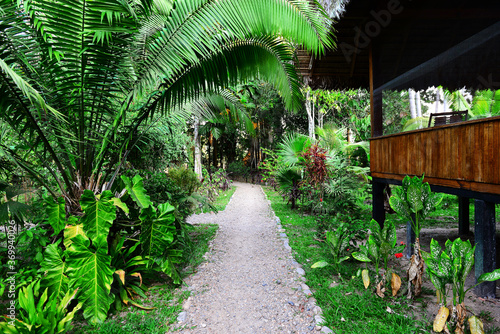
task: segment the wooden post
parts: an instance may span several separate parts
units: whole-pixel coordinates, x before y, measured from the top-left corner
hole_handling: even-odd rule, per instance
[[[372,51],[372,46],[370,43],[369,52],[369,74],[370,96],[370,102],[371,124],[371,137],[383,136],[383,128],[382,105],[382,92],[374,93],[374,67],[377,68],[376,59],[374,65],[374,61]]]
[[[385,184],[377,181],[372,181],[372,218],[378,222],[381,228],[383,228],[385,219],[384,196],[384,192]]]
[[[469,234],[470,232],[470,220],[469,215],[470,217],[469,204],[469,198],[458,196],[459,212],[459,235],[461,236],[465,236]]]
[[[479,276],[484,273],[490,272],[496,269],[495,231],[495,203],[475,199],[475,271],[476,283]],[[496,282],[483,282],[476,287],[475,290],[476,294],[481,297],[495,297]]]

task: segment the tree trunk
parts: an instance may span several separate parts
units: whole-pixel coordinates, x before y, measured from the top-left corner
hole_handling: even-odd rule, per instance
[[[417,117],[422,117],[421,103],[421,99],[420,92],[421,91],[416,92],[416,105]]]
[[[201,139],[199,135],[199,131],[200,123],[199,119],[196,115],[194,118],[194,171],[200,181],[202,178],[202,166],[201,145]]]
[[[314,108],[314,104],[310,96],[310,92],[309,90],[306,94],[306,101],[305,105],[308,118],[308,133],[310,138],[315,139],[315,129]]]
[[[410,114],[412,119],[416,118],[417,116],[416,109],[415,96],[415,92],[413,89],[409,89],[408,91],[409,95],[409,99],[410,105],[409,103],[410,109]]]

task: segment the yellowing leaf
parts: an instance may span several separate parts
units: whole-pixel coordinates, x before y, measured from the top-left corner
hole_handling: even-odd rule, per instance
[[[142,286],[142,277],[140,273],[134,273],[130,274],[130,276],[139,277],[140,281],[140,285],[138,286]]]
[[[444,306],[442,306],[439,310],[438,314],[437,314],[433,324],[433,330],[436,332],[442,332],[445,326],[446,321],[449,315],[449,309]]]
[[[398,274],[392,273],[391,281],[392,295],[392,296],[396,296],[401,286],[401,279]]]
[[[473,316],[468,319],[471,334],[484,334],[484,331],[483,324],[480,319],[479,319],[475,316]]]
[[[118,270],[116,270],[115,273],[117,274],[121,281],[124,286],[125,284],[125,271],[120,269]]]
[[[365,289],[367,289],[370,284],[370,279],[368,274],[368,270],[366,269],[364,269],[361,274],[362,274],[363,284],[364,282]]]

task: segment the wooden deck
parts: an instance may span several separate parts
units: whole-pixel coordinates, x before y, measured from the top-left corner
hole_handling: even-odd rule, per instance
[[[372,138],[370,143],[371,161],[371,177],[387,180],[400,180],[406,175],[425,175],[425,181],[433,185],[455,189],[467,190],[476,192],[500,195],[500,117],[492,117],[483,119],[463,122]]]

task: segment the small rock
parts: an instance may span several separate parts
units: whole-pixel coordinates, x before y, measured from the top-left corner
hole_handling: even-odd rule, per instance
[[[190,296],[184,303],[182,307],[183,310],[186,311],[188,310],[192,303],[192,300]]]
[[[292,306],[294,306],[294,303],[292,301],[288,301],[288,303]]]
[[[316,327],[315,325],[315,330],[318,331],[320,331],[322,328],[322,326],[317,325]]]
[[[201,327],[204,328],[208,325],[205,324],[201,324]]]
[[[177,320],[179,322],[185,322],[187,316],[187,312],[184,311],[182,312],[178,315]]]
[[[324,322],[324,318],[323,317],[321,314],[317,314],[316,316],[315,314],[315,320],[317,324],[319,324]]]
[[[305,271],[301,268],[296,268],[297,273],[300,275],[305,275]]]
[[[327,327],[322,327],[322,328],[321,332],[327,334],[333,333],[333,331]]]

